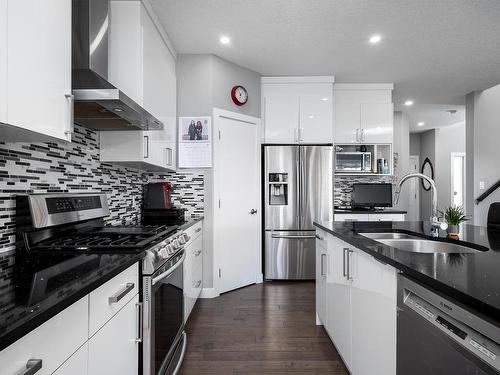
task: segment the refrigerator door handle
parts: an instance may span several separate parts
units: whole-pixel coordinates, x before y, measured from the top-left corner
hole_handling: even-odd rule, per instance
[[[301,184],[300,168],[299,163],[300,165],[300,151],[299,149],[299,153],[296,158],[296,194],[295,198],[296,208],[296,220],[298,228],[300,228],[301,224],[300,223],[300,182]]]
[[[304,228],[305,220],[304,221],[305,210],[306,190],[305,178],[304,155],[304,150],[302,147],[299,152],[300,164],[300,199],[299,207],[300,211],[300,217],[299,228],[302,229]]]
[[[272,233],[271,238],[280,239],[314,239],[317,237],[314,235],[279,235],[273,234]]]

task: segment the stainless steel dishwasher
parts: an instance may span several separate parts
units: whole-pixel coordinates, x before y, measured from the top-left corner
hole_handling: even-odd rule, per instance
[[[424,375],[500,374],[500,328],[479,317],[472,312],[461,307],[447,299],[400,274],[398,278],[398,295],[397,342],[397,375]]]

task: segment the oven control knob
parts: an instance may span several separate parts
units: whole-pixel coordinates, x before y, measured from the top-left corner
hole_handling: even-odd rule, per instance
[[[160,254],[163,259],[167,258],[169,255],[166,248],[164,247],[160,250]]]
[[[178,240],[181,245],[186,243],[185,238],[182,236],[180,236],[179,235]]]
[[[157,250],[150,250],[149,252],[151,259],[152,257],[153,262],[155,262],[159,259],[159,255]]]
[[[180,247],[179,241],[176,239],[172,241],[172,245],[175,251],[176,250]]]
[[[173,246],[170,244],[169,243],[166,247],[166,249],[169,255],[171,255],[174,251]]]
[[[187,242],[191,239],[190,238],[187,233],[184,233],[183,236],[184,241]]]

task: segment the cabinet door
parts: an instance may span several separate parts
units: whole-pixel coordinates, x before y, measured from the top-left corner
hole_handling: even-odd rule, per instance
[[[348,254],[348,245],[334,236],[329,237],[328,252],[328,267],[332,271],[328,273],[326,280],[326,300],[327,308],[326,329],[348,368],[351,368],[351,333],[350,282],[346,276],[346,262]]]
[[[7,52],[6,54],[7,48],[7,6],[8,0],[0,0],[0,123],[7,123]]]
[[[354,279],[351,286],[352,341],[352,373],[358,375],[369,375],[374,374],[395,375],[396,369],[396,271],[393,267],[380,263],[364,252],[356,249],[353,254],[351,271]]]
[[[362,143],[393,143],[393,103],[360,103],[360,122]]]
[[[142,322],[139,321],[139,315],[137,310],[138,298],[138,294],[131,300],[89,340],[89,348],[88,375],[106,375],[110,374],[131,375],[137,375],[138,371],[138,353],[139,343],[137,342],[139,326]]]
[[[316,241],[316,312],[317,316],[316,325],[326,325],[326,279],[328,270],[327,249],[322,246],[322,240],[318,239]]]
[[[334,117],[335,115],[335,134],[334,139],[335,143],[355,143],[360,141],[358,135],[359,135],[360,119],[360,106],[358,101],[353,98],[350,92],[336,91],[334,96],[335,104]]]
[[[267,143],[294,143],[298,142],[299,112],[299,96],[277,96],[266,96],[264,99],[264,112],[265,142]]]
[[[309,95],[300,97],[300,111],[299,142],[304,143],[333,143],[333,106],[332,102],[331,85],[326,85],[331,88],[323,95]]]
[[[7,89],[7,123],[63,140],[71,140],[72,116],[71,78],[71,21],[72,17],[70,0],[8,0],[8,15],[7,60],[8,66]]]
[[[88,369],[88,343],[86,342],[83,346],[79,348],[76,352],[53,373],[53,375],[87,375]]]
[[[201,234],[194,240],[192,244],[193,254],[193,289],[194,305],[200,294],[203,287],[203,238]]]

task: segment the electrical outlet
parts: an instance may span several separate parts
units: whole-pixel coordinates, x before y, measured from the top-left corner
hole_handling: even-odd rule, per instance
[[[484,181],[480,181],[479,184],[479,188],[480,190],[484,190],[485,188],[485,183]]]

